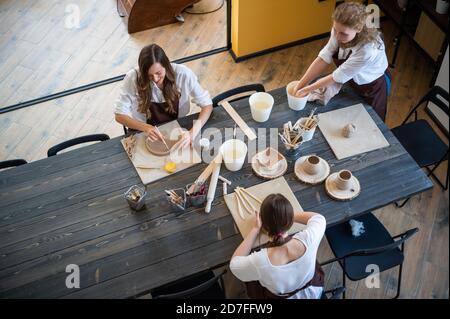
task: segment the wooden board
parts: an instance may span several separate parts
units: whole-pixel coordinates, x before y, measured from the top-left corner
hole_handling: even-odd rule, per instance
[[[186,148],[183,152],[183,157],[178,156],[179,153],[175,152],[165,156],[158,156],[150,153],[145,144],[146,138],[146,133],[138,133],[136,136],[136,148],[133,159],[131,160],[143,184],[145,185],[170,175],[172,175],[163,169],[163,168],[166,163],[170,161],[176,163],[178,172],[201,162],[201,156],[191,148]],[[181,129],[177,121],[173,121],[158,127],[164,136],[174,137],[172,131]]]
[[[341,109],[319,114],[319,127],[338,160],[386,147],[390,145],[362,104],[358,104]],[[357,130],[351,138],[344,137],[342,131],[345,126],[350,123],[356,124]]]
[[[247,136],[250,141],[251,141],[257,138],[256,134],[253,131],[246,123],[241,117],[227,101],[225,101],[221,103],[221,104],[226,111],[235,122]]]
[[[284,177],[279,177],[279,178],[269,181],[247,188],[248,191],[262,200],[269,195],[275,192],[282,194],[291,202],[295,212],[304,211],[285,179]],[[238,210],[236,198],[236,194],[234,192],[224,196],[225,202],[243,238],[245,238],[252,228],[254,224],[255,214],[251,215],[244,211],[243,213],[246,218],[242,218]],[[265,234],[261,232],[256,241],[254,247],[257,247],[269,241],[269,237]],[[289,231],[289,234],[295,233],[304,229],[306,226],[295,222]],[[252,201],[253,205],[258,209],[260,208],[260,204],[253,200]]]

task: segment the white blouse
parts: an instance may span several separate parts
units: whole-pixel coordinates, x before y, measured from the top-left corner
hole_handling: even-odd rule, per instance
[[[187,67],[183,65],[172,63],[176,76],[175,82],[177,87],[181,94],[179,101],[178,117],[184,117],[190,112],[190,97],[192,97],[192,102],[201,107],[212,105],[212,101],[208,91],[204,90],[200,85],[194,72]],[[144,122],[146,122],[146,114],[138,112],[137,72],[134,68],[125,75],[119,97],[115,102],[115,114],[121,114],[129,116],[134,119]],[[155,83],[152,88],[151,102],[161,103],[165,102],[165,100],[162,92]]]
[[[237,256],[233,258],[230,263],[230,270],[237,278],[244,282],[253,281],[259,281],[261,285],[276,295],[289,293],[304,286],[313,278],[315,271],[316,257],[318,248],[325,231],[326,225],[326,221],[324,217],[320,215],[315,215],[308,220],[306,229],[294,235],[292,240],[298,240],[302,242],[306,248],[305,254],[298,259],[284,265],[272,265],[267,253],[267,249],[261,249],[260,251],[251,253],[249,256]],[[320,299],[323,288],[319,287],[309,286],[291,297],[289,299]]]
[[[382,76],[385,72],[388,66],[388,62],[383,41],[379,37],[377,42],[373,42],[344,49],[340,48],[337,40],[335,36],[334,30],[332,30],[330,38],[327,44],[320,52],[318,56],[323,59],[326,63],[331,64],[333,61],[333,56],[337,51],[339,59],[346,59],[351,49],[352,53],[346,62],[345,62],[334,71],[332,75],[335,82],[343,84],[352,79],[359,85],[368,84]]]

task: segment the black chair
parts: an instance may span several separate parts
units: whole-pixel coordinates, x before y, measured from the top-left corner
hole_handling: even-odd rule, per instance
[[[181,280],[157,288],[152,290],[151,293],[153,299],[225,299],[226,297],[224,289],[223,276],[226,272],[226,270],[224,270],[216,276],[212,270],[208,270]]]
[[[216,96],[212,99],[213,105],[213,107],[218,107],[219,103],[231,97],[235,96],[239,94],[240,96],[234,99],[227,101],[230,102],[230,103],[244,98],[252,94],[250,93],[253,92],[265,92],[265,87],[261,84],[252,84],[243,86],[231,89],[220,94]]]
[[[399,266],[397,293],[394,299],[398,298],[400,293],[402,273],[402,268],[404,257],[404,242],[417,232],[417,228],[409,230],[399,235],[392,237],[380,221],[371,213],[367,213],[356,219],[364,223],[365,232],[358,237],[353,237],[349,223],[341,223],[326,230],[325,234],[335,258],[327,261],[321,264],[322,266],[338,261],[343,271],[343,287],[345,287],[346,276],[353,281],[358,281],[366,278],[373,273],[367,273],[367,265],[377,265],[380,272]],[[342,297],[345,299],[345,290]]]
[[[22,165],[27,164],[27,161],[23,159],[16,159],[12,160],[8,160],[0,162],[0,169],[2,169],[14,167]]]
[[[110,138],[108,135],[104,134],[95,134],[91,135],[88,135],[76,138],[63,142],[52,147],[47,151],[47,156],[49,157],[57,155],[57,153],[67,148],[80,144],[89,142],[102,141],[109,140]]]
[[[338,287],[340,288],[331,289],[333,290],[324,291],[321,296],[321,299],[338,299],[342,296],[346,289],[344,288],[346,287]],[[331,294],[330,298],[326,295]]]
[[[449,93],[439,86],[435,86],[430,90],[410,112],[401,125],[392,129],[393,134],[394,134],[406,150],[413,158],[421,168],[425,167],[428,171],[428,176],[432,176],[444,190],[448,190],[449,167],[447,162],[447,171],[445,185],[435,176],[434,172],[444,160],[448,160],[449,148],[435,132],[427,121],[423,119],[417,120],[417,114],[418,108],[422,105],[427,105],[431,101],[449,117],[449,107],[438,96],[449,102]],[[441,126],[434,117],[430,117],[439,128],[445,136],[448,136],[446,131]],[[414,112],[415,118],[414,122],[406,123]],[[402,204],[395,203],[397,207],[403,207],[409,199],[408,197]]]

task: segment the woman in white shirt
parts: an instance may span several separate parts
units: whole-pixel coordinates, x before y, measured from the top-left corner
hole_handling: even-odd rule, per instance
[[[247,292],[250,298],[265,298],[316,299],[320,298],[323,290],[323,272],[316,260],[317,251],[321,240],[325,232],[326,224],[325,218],[319,214],[311,212],[294,212],[291,203],[281,194],[272,194],[265,198],[261,206],[260,213],[256,213],[256,221],[253,228],[233,254],[230,264],[230,271],[239,279],[247,283]],[[250,252],[261,229],[271,237],[271,242],[264,248],[255,252]],[[294,222],[301,223],[307,225],[305,229],[292,236],[286,234]]]
[[[132,69],[126,74],[120,95],[115,104],[115,118],[117,122],[131,129],[146,132],[150,140],[162,139],[162,135],[156,126],[187,115],[190,110],[190,98],[192,97],[194,103],[201,107],[200,113],[191,130],[183,133],[183,140],[180,146],[184,147],[191,143],[209,118],[212,111],[212,101],[208,92],[201,87],[195,75],[188,67],[170,62],[162,48],[155,44],[151,44],[141,50],[138,61],[139,70]]]
[[[355,91],[363,97],[366,102],[373,107],[380,117],[384,120],[387,112],[387,98],[389,94],[391,77],[388,67],[388,63],[384,43],[378,30],[367,25],[368,14],[364,5],[357,3],[348,2],[338,5],[333,14],[333,26],[330,39],[326,46],[321,50],[318,56],[308,69],[295,88],[296,96],[303,97],[315,90],[338,84],[349,82]],[[322,74],[333,60],[337,67],[333,73],[312,84],[308,84]]]

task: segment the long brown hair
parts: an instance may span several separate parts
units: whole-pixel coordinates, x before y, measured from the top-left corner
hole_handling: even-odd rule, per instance
[[[279,245],[284,243],[284,239],[281,234],[289,230],[293,224],[293,220],[294,216],[293,208],[291,204],[287,198],[281,194],[271,194],[265,198],[261,205],[260,214],[262,229],[266,231],[269,236],[273,238],[273,243]]]
[[[332,16],[332,18],[334,21],[353,29],[360,30],[354,39],[348,43],[344,44],[339,44],[341,47],[346,48],[352,47],[358,44],[364,44],[372,42],[375,42],[381,45],[380,38],[381,32],[377,29],[368,27],[366,22],[369,15],[366,10],[366,6],[362,4],[354,2],[346,2],[337,6]]]
[[[149,70],[153,64],[158,63],[166,70],[165,79],[164,77],[162,93],[168,106],[166,111],[172,114],[176,113],[175,107],[180,94],[176,86],[175,79],[176,77],[175,72],[167,56],[162,48],[156,44],[151,44],[146,46],[141,50],[138,60],[139,70],[137,78],[137,88],[138,94],[139,112],[146,114],[148,119],[151,118],[150,109],[150,103],[152,88],[152,82],[150,79],[148,74]]]

